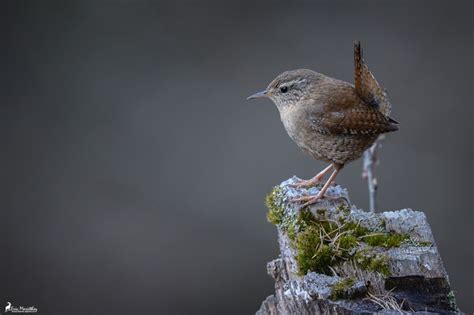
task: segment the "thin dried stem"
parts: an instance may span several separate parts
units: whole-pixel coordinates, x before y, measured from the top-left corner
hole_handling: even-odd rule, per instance
[[[375,173],[375,168],[378,163],[377,156],[377,151],[380,146],[381,148],[381,143],[385,136],[381,134],[371,147],[364,152],[363,159],[363,168],[362,177],[367,180],[368,187],[369,193],[369,208],[370,212],[375,212],[376,204],[376,196],[378,187],[377,180]]]

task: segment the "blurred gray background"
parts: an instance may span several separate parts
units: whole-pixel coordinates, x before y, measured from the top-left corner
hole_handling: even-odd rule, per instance
[[[285,70],[304,67],[353,82],[353,40],[362,40],[366,60],[380,83],[387,89],[394,108],[393,117],[401,122],[400,131],[389,135],[381,152],[379,205],[382,211],[409,207],[426,212],[462,310],[473,312],[472,190],[473,1],[329,1],[213,2],[183,1],[178,4],[141,1],[62,2],[4,1],[1,10],[1,183],[1,236],[0,308],[9,301],[15,305],[36,306],[42,314],[251,314],[258,309],[262,300],[273,292],[273,281],[266,274],[266,262],[278,256],[276,229],[266,221],[264,197],[274,185],[295,174],[306,179],[325,165],[302,154],[286,135],[274,105],[266,100],[247,102],[246,96],[265,87],[275,75]],[[353,202],[367,209],[367,191],[359,161],[346,166],[337,182],[349,188]]]

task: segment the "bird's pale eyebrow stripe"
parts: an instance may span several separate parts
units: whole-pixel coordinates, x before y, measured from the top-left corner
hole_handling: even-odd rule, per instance
[[[290,81],[282,83],[280,86],[291,86],[295,84],[300,83],[306,82],[306,79],[304,78],[300,78],[298,79],[297,79]]]

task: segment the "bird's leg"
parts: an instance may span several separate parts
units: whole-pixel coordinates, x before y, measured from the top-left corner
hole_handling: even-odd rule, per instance
[[[299,188],[303,188],[312,187],[318,184],[322,179],[327,172],[332,168],[333,168],[333,164],[331,164],[325,168],[312,178],[308,180],[301,180],[294,184],[289,185],[292,187]]]
[[[316,196],[304,196],[297,198],[292,199],[293,202],[302,201],[306,202],[301,206],[304,207],[313,204],[318,200],[326,197],[327,198],[333,198],[325,195],[325,194],[327,190],[341,169],[342,169],[343,165],[335,164],[333,164],[334,170],[333,172],[326,182],[323,187],[320,191]]]

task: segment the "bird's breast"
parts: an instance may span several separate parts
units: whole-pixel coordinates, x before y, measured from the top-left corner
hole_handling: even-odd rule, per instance
[[[297,110],[296,108],[290,108],[280,112],[280,117],[285,129],[292,140],[301,148],[306,151],[309,138],[314,137],[314,134],[305,128],[306,122],[304,121],[305,117],[302,112]]]

